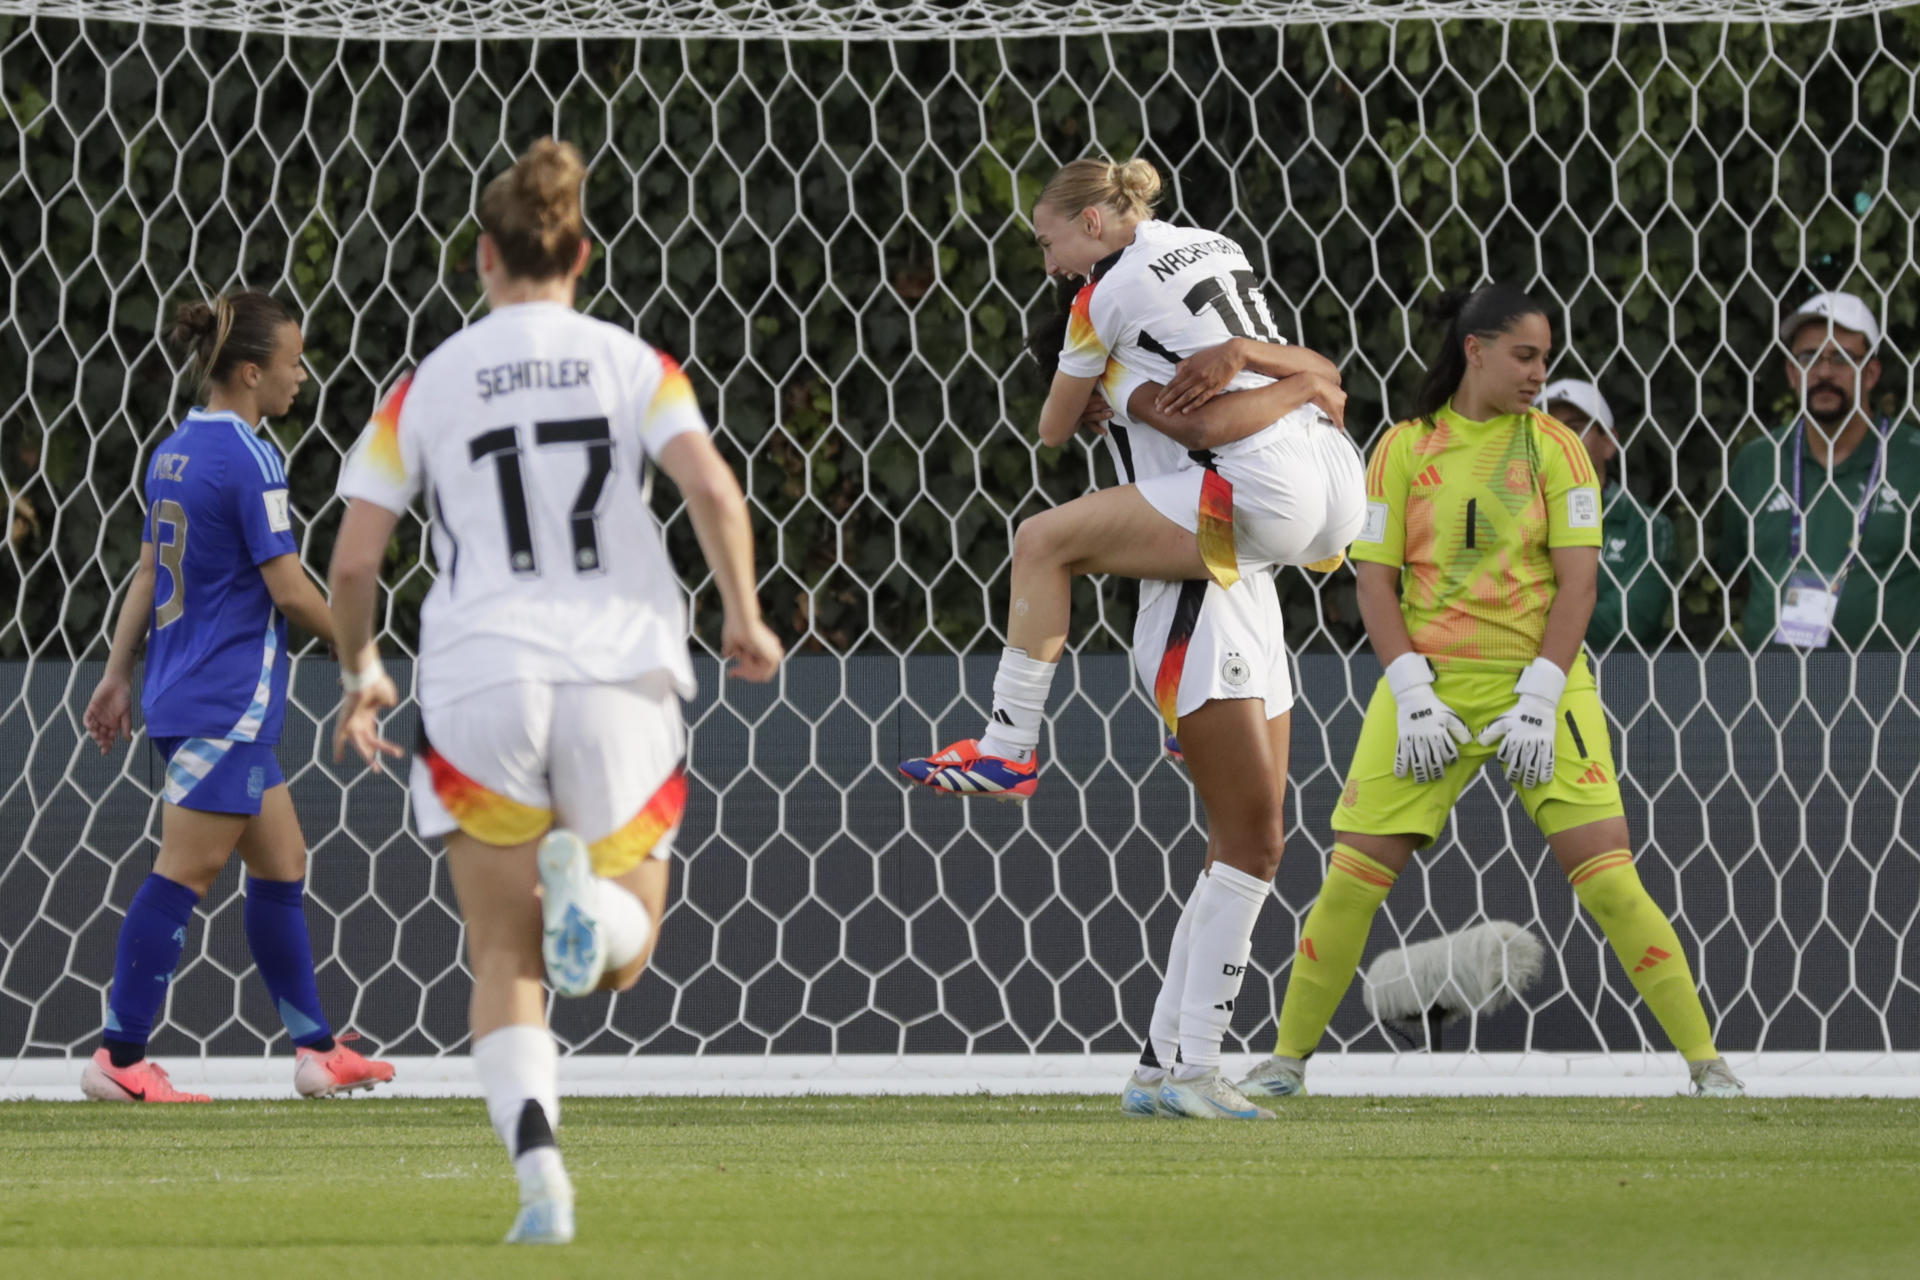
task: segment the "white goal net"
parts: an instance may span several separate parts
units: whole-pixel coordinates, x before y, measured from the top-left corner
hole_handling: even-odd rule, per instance
[[[1056,683],[1048,783],[1021,812],[906,793],[892,766],[979,725],[1004,617],[1008,545],[1018,519],[1112,478],[1096,450],[1032,444],[1043,384],[1021,344],[1047,293],[1023,213],[1054,166],[1085,153],[1145,154],[1170,178],[1164,215],[1234,235],[1261,267],[1283,329],[1343,366],[1353,434],[1368,442],[1405,406],[1427,349],[1419,309],[1443,288],[1498,277],[1526,286],[1554,315],[1557,375],[1594,379],[1615,408],[1630,495],[1672,526],[1672,554],[1633,571],[1655,598],[1651,625],[1596,654],[1643,876],[1675,914],[1726,1050],[1910,1065],[1920,1045],[1920,818],[1906,802],[1920,764],[1912,633],[1796,655],[1743,644],[1747,552],[1726,556],[1734,454],[1791,415],[1777,317],[1816,287],[1859,292],[1888,327],[1873,407],[1903,433],[1913,426],[1920,8],[1785,0],[1544,0],[1041,3],[314,0],[0,4],[0,469],[10,510],[0,625],[0,1062],[82,1056],[100,1029],[119,919],[156,849],[156,768],[144,739],[102,760],[78,728],[139,543],[141,463],[185,403],[155,336],[170,305],[241,283],[275,291],[301,313],[314,381],[272,433],[286,453],[308,564],[323,574],[339,514],[332,484],[378,390],[477,312],[474,203],[483,180],[547,131],[584,149],[595,256],[582,304],[681,357],[755,506],[765,604],[794,655],[775,687],[722,682],[704,661],[676,896],[655,965],[635,992],[557,1006],[555,1029],[575,1054],[632,1056],[635,1069],[688,1055],[955,1063],[1133,1052],[1142,1037],[1177,912],[1204,855],[1198,807],[1127,667],[1131,584],[1079,585],[1069,674]],[[312,850],[310,913],[329,1012],[394,1055],[462,1051],[468,983],[446,871],[409,831],[397,783],[333,765],[323,748],[335,670],[311,645],[299,660],[282,757]],[[1623,1061],[1666,1046],[1504,785],[1489,772],[1387,903],[1367,953],[1491,919],[1524,923],[1548,943],[1545,974],[1514,1008],[1449,1030],[1444,1046],[1482,1064],[1561,1056]],[[1321,882],[1331,813],[1376,667],[1345,574],[1281,582],[1299,671],[1288,853],[1260,931],[1229,1047],[1267,1051],[1299,923]],[[246,953],[235,868],[202,904],[155,1053],[260,1060],[286,1043]],[[390,561],[389,651],[408,652],[430,568],[410,521]],[[1419,1056],[1368,1017],[1356,983],[1322,1052]],[[1909,539],[1900,565],[1855,569],[1897,593],[1914,563],[1914,492],[1892,494]],[[696,651],[711,655],[716,604],[695,580]]]

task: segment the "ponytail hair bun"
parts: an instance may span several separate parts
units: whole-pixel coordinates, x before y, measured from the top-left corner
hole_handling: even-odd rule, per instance
[[[587,234],[580,194],[587,170],[580,152],[572,145],[547,136],[530,146],[510,169],[491,180],[483,191],[479,206],[479,221],[494,243],[509,274],[522,279],[545,280],[570,273]]]
[[[275,355],[283,325],[296,322],[291,312],[273,296],[256,290],[244,290],[205,301],[196,299],[180,303],[161,338],[178,355],[187,359],[195,372],[197,394],[204,400],[212,388],[227,382],[244,363],[266,366]]]
[[[1076,160],[1062,167],[1047,184],[1037,203],[1069,218],[1087,208],[1096,207],[1139,219],[1151,218],[1162,188],[1161,177],[1151,162],[1139,157],[1121,163],[1095,158]]]

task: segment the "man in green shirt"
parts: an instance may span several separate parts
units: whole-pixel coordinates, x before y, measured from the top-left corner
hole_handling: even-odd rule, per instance
[[[1744,573],[1748,586],[1741,636],[1748,649],[1772,644],[1800,648],[1911,648],[1920,634],[1920,570],[1912,512],[1920,490],[1920,431],[1874,422],[1866,403],[1882,372],[1875,354],[1882,334],[1872,311],[1854,294],[1828,293],[1813,296],[1785,318],[1779,331],[1788,348],[1787,377],[1803,406],[1802,415],[1742,449],[1728,471],[1714,560],[1729,586]]]
[[[1648,649],[1658,648],[1670,630],[1667,621],[1675,570],[1674,534],[1671,521],[1661,512],[1648,513],[1607,467],[1621,451],[1610,408],[1594,383],[1564,378],[1548,385],[1538,398],[1547,413],[1580,435],[1597,474],[1608,478],[1602,495],[1603,540],[1596,602],[1586,636],[1588,647],[1602,651],[1628,639]]]

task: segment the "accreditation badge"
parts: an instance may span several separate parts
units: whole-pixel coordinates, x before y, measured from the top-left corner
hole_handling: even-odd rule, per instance
[[[1802,649],[1825,648],[1830,639],[1839,597],[1821,577],[1805,571],[1792,573],[1783,587],[1774,642]]]

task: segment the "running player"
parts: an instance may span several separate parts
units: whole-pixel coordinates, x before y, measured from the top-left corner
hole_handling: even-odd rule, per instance
[[[334,637],[326,602],[300,563],[282,457],[256,430],[264,418],[287,413],[305,377],[301,329],[277,299],[249,291],[180,307],[166,339],[194,361],[207,407],[193,409],[153,454],[146,473],[141,557],[118,618],[106,670],[84,713],[85,728],[104,753],[131,730],[131,679],[137,650],[146,639],[149,655],[141,705],[151,743],[165,763],[160,852],[122,921],[102,1043],[81,1074],[85,1096],[106,1101],[206,1102],[207,1096],[178,1091],[145,1051],[185,945],[193,911],[237,848],[247,869],[244,922],[249,949],[295,1047],[295,1088],[309,1098],[392,1080],[392,1065],[367,1059],[334,1036],[318,997],[304,906],[306,845],[274,750],[282,730],[289,677],[288,617],[326,642]]]
[[[579,314],[572,304],[590,252],[580,201],[585,168],[574,147],[545,138],[485,187],[477,261],[491,314],[446,341],[386,397],[345,467],[339,490],[348,503],[330,571],[347,694],[334,742],[373,763],[400,750],[379,737],[377,717],[398,698],[380,663],[372,628],[380,567],[400,514],[425,493],[439,573],[423,606],[418,682],[423,732],[409,787],[422,836],[444,837],[473,969],[472,1052],[494,1127],[514,1160],[522,1204],[507,1241],[561,1244],[574,1236],[574,1192],[553,1137],[560,1121],[556,1045],[546,1026],[542,975],[565,997],[632,987],[653,950],[666,900],[670,848],[687,796],[680,700],[694,691],[682,588],[647,497],[656,466],[678,485],[724,606],[721,652],[747,680],[769,680],[782,655],[754,597],[752,538],[742,490],[708,434],[688,380],[673,361],[622,329]]]
[[[1133,640],[1135,670],[1170,728],[1214,702],[1241,701],[1262,714],[1274,772],[1260,783],[1270,789],[1275,810],[1283,806],[1293,694],[1280,604],[1271,571],[1244,574],[1230,589],[1205,579],[1182,582],[1141,581]],[[1251,1119],[1272,1115],[1239,1095],[1217,1070],[1230,1021],[1232,993],[1222,994],[1223,979],[1237,991],[1237,971],[1247,960],[1233,929],[1194,928],[1203,896],[1197,887],[1183,902],[1138,1067],[1122,1090],[1121,1105],[1125,1114]],[[1090,407],[1086,424],[1106,435],[1118,479],[1129,483],[1171,473],[1187,462],[1185,442],[1204,447],[1245,437],[1314,398],[1339,411],[1345,403],[1337,384],[1316,369],[1287,377],[1262,389],[1221,396],[1186,413],[1161,409],[1162,387],[1112,361]],[[1030,348],[1045,372],[1053,374],[1064,338],[1066,315],[1057,326],[1043,326]],[[1260,347],[1250,356],[1312,366],[1319,357],[1292,349]],[[1215,756],[1189,763],[1204,796],[1214,788]],[[1215,851],[1212,838],[1201,884],[1209,877]]]
[[[1240,1083],[1248,1095],[1287,1096],[1304,1091],[1304,1067],[1354,974],[1375,912],[1413,855],[1439,836],[1459,795],[1487,760],[1497,757],[1581,902],[1601,927],[1649,1009],[1688,1063],[1696,1093],[1735,1097],[1743,1090],[1717,1052],[1680,940],[1636,873],[1604,713],[1581,645],[1596,597],[1601,525],[1598,479],[1578,436],[1533,406],[1543,384],[1552,335],[1542,309],[1518,288],[1497,284],[1446,299],[1447,332],[1416,398],[1414,417],[1390,429],[1369,464],[1367,525],[1353,546],[1362,619],[1385,672],[1374,692],[1332,822],[1335,840],[1326,881],[1304,924],[1283,1003],[1275,1054]]]

